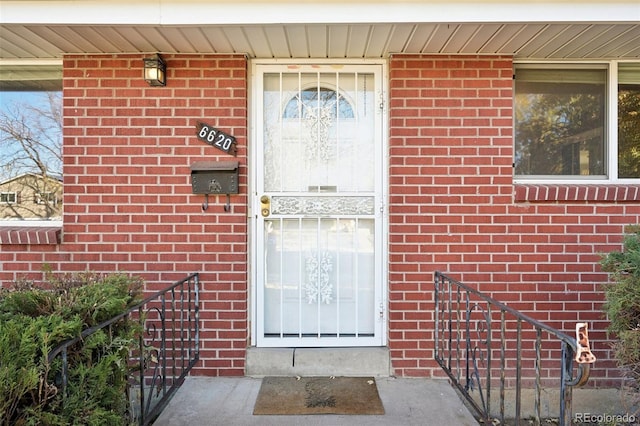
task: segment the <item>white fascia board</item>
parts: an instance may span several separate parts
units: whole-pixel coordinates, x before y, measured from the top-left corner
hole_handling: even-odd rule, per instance
[[[378,23],[453,22],[457,23],[510,22],[567,22],[601,22],[605,23],[624,22],[637,23],[640,19],[640,2],[636,0],[619,0],[611,2],[604,0],[574,0],[556,1],[524,0],[520,1],[508,0],[400,0],[353,0],[349,1],[329,0],[281,0],[277,1],[257,0],[188,1],[150,0],[126,1],[121,0],[39,1],[3,0],[0,4],[0,23],[12,24],[111,25],[210,25],[235,24],[287,24]]]
[[[0,58],[0,67],[9,66],[31,66],[35,65],[40,66],[62,66],[63,62],[62,59],[33,59],[29,58],[25,59],[12,59]]]
[[[160,7],[161,2],[139,1],[126,2],[121,0],[109,1],[100,0],[60,1],[38,1],[2,0],[0,4],[0,24],[22,24],[67,25],[139,25],[150,24],[157,25],[161,22]]]

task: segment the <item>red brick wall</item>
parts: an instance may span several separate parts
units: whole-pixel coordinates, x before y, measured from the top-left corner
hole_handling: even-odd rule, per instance
[[[2,245],[0,281],[5,283],[24,275],[38,280],[44,263],[50,264],[53,271],[123,271],[145,278],[149,290],[157,290],[193,272],[201,272],[202,292],[201,362],[197,367],[200,374],[243,375],[248,332],[247,247],[247,62],[244,56],[182,55],[164,55],[168,72],[167,87],[149,87],[142,79],[142,55],[67,56],[64,60],[64,211],[63,244],[59,246]],[[224,212],[225,197],[210,197],[208,210],[202,211],[203,195],[192,195],[189,166],[196,161],[234,158],[196,139],[195,125],[198,119],[237,137],[240,168],[240,195],[231,195],[231,212]]]
[[[433,272],[438,269],[570,334],[576,321],[590,321],[593,346],[599,360],[591,374],[603,383],[609,375],[615,378],[604,330],[606,324],[600,312],[600,284],[608,278],[598,267],[599,253],[620,248],[624,225],[640,221],[640,204],[619,188],[620,199],[601,190],[575,202],[559,195],[581,191],[555,187],[554,192],[512,183],[512,65],[510,57],[395,56],[390,61],[389,343],[395,374],[407,376],[434,376],[442,374],[433,360]],[[202,352],[197,374],[242,375],[248,336],[247,157],[247,62],[243,55],[164,55],[168,65],[167,87],[148,87],[142,79],[142,55],[67,56],[64,62],[64,162],[65,206],[62,245],[0,245],[0,282],[7,283],[23,275],[38,280],[46,263],[55,271],[122,271],[144,277],[151,291],[197,271],[202,272]],[[224,212],[225,197],[211,197],[209,209],[202,211],[203,195],[192,195],[189,164],[199,160],[233,159],[195,138],[195,120],[202,120],[238,137],[241,194],[231,196],[231,212]]]
[[[630,191],[616,191],[621,197],[608,197],[606,191],[598,191],[603,197],[578,198],[575,202],[554,195],[577,192],[572,190],[536,191],[514,185],[512,177],[512,62],[510,57],[413,56],[397,55],[390,60],[390,213],[389,342],[394,370],[400,375],[428,376],[441,374],[433,359],[434,318],[433,271],[439,270],[571,335],[577,321],[589,321],[592,346],[599,360],[592,371],[592,383],[604,384],[609,377],[616,377],[605,331],[607,324],[601,312],[601,284],[608,279],[598,265],[601,253],[620,249],[624,225],[640,222],[640,203],[624,195]]]

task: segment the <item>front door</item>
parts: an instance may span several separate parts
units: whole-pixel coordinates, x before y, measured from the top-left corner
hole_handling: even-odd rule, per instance
[[[257,346],[270,347],[378,346],[384,344],[385,302],[383,292],[385,264],[383,223],[384,198],[382,65],[345,65],[311,64],[304,65],[256,64],[254,69],[255,89],[256,187],[254,203],[255,233],[255,329]]]

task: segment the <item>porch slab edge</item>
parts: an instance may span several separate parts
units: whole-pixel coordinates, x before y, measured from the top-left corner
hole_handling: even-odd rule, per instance
[[[335,348],[264,348],[250,347],[247,351],[245,366],[245,375],[252,377],[277,376],[363,376],[386,377],[390,376],[390,362],[389,349],[385,347],[357,347]]]

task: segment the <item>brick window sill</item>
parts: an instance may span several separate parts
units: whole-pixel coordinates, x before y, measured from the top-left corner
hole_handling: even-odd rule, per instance
[[[632,184],[595,184],[591,185],[587,184],[515,184],[515,201],[520,202],[571,201],[578,202],[582,201],[607,202],[635,202],[640,201],[640,185]]]
[[[0,245],[55,245],[61,243],[61,236],[62,226],[0,226]]]

